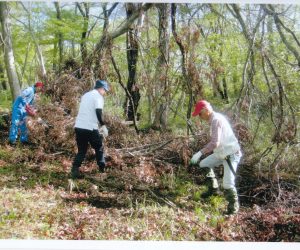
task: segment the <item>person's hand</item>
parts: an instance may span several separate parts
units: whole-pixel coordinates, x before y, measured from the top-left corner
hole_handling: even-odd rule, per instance
[[[108,130],[106,126],[104,124],[102,127],[101,125],[100,132],[101,134],[102,132],[103,137],[107,137],[108,135]]]
[[[35,116],[36,115],[36,111],[31,105],[27,104],[26,103],[25,110],[29,116]]]
[[[197,164],[197,163],[202,155],[201,151],[200,151],[196,153],[195,153],[191,159],[190,162],[190,164],[194,165]]]

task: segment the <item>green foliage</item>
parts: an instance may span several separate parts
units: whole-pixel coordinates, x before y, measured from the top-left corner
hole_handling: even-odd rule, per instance
[[[0,110],[5,110],[7,111],[11,109],[12,105],[12,97],[10,91],[11,90],[0,90],[0,101],[1,99],[0,106]]]

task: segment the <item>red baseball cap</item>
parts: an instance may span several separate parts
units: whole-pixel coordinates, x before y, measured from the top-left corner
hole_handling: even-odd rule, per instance
[[[35,87],[42,87],[43,89],[44,85],[42,82],[36,82],[35,85]]]
[[[201,100],[197,102],[195,106],[194,113],[193,111],[192,116],[196,116],[200,114],[199,113],[203,110],[201,109],[206,109],[211,111],[212,109],[212,108],[209,102],[208,102],[204,100]]]

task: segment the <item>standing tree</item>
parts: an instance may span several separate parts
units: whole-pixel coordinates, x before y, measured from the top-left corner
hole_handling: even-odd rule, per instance
[[[28,31],[34,43],[36,50],[37,57],[40,67],[40,71],[43,77],[46,77],[46,71],[43,54],[42,55],[42,50],[39,44],[39,42],[35,32],[32,26],[32,23],[31,18],[32,20],[31,12],[32,14],[31,9],[28,10],[24,4],[24,3],[21,2],[21,4],[24,10],[26,11],[28,20],[27,24],[24,22],[18,19],[18,21],[24,25],[24,26]],[[24,70],[26,66],[27,65],[24,65]]]
[[[5,2],[0,2],[0,17],[2,29],[2,34],[4,45],[4,59],[6,67],[7,74],[11,91],[13,99],[16,99],[20,92],[20,86],[19,81],[16,70],[15,63],[11,32],[10,27],[10,21],[8,16],[9,14],[9,3]]]
[[[187,60],[188,54],[188,49],[186,45],[184,42],[182,37],[180,37],[177,31],[177,24],[176,20],[177,12],[177,4],[173,3],[171,6],[171,10],[172,30],[173,36],[180,50],[181,54],[181,64],[183,81],[183,85],[186,86],[187,91],[189,100],[188,101],[188,105],[186,117],[187,119],[187,132],[188,134],[190,129],[193,133],[189,120],[191,116],[191,112],[193,103],[193,92],[191,76],[189,73],[188,66],[188,58]]]
[[[167,126],[167,121],[170,97],[170,93],[168,77],[169,65],[169,42],[170,38],[169,31],[170,4],[157,4],[157,7],[159,15],[159,25],[158,23],[159,35],[158,43],[159,51],[159,55],[157,63],[156,73],[155,82],[156,80],[155,92],[155,96],[158,97],[155,108],[155,115],[152,127],[158,129],[166,130]]]
[[[63,33],[60,31],[57,32],[58,46],[59,53],[58,66],[58,71],[61,72],[62,65],[63,59]],[[61,24],[62,20],[61,11],[60,3],[58,2],[54,2],[54,3],[56,10],[56,15],[57,19]]]
[[[113,5],[109,10],[106,10],[106,2],[103,7],[104,12],[105,16],[104,21],[103,33],[98,42],[95,46],[95,48],[92,52],[88,57],[86,63],[86,67],[90,68],[95,60],[96,62],[95,69],[95,74],[96,74],[98,78],[102,78],[106,76],[105,75],[102,70],[101,67],[100,63],[105,53],[104,52],[110,44],[114,39],[126,33],[130,26],[141,14],[143,12],[147,11],[152,5],[153,4],[149,3],[144,4],[139,8],[116,29],[112,31],[108,31],[108,19],[112,11],[116,6],[117,5]],[[101,73],[96,73],[98,71]]]
[[[82,35],[81,33],[80,49],[83,62],[86,58],[88,53],[87,50],[87,43],[86,41],[88,34],[89,19],[90,3],[86,2],[82,3],[82,4],[84,8],[82,8],[81,3],[76,3],[76,5],[78,8],[84,20],[83,19]]]
[[[131,24],[127,32],[126,41],[127,52],[128,70],[128,75],[127,88],[132,98],[129,98],[126,96],[124,104],[124,109],[127,121],[132,121],[135,119],[136,113],[139,103],[140,96],[139,89],[136,82],[136,76],[139,46],[138,43],[139,36],[139,32],[143,22],[143,13],[139,18],[137,25]],[[129,17],[140,8],[141,4],[126,3],[126,10],[127,18],[131,18]]]

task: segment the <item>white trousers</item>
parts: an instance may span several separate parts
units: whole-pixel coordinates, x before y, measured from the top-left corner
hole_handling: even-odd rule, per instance
[[[235,177],[230,168],[226,160],[225,159],[221,159],[218,157],[213,153],[204,159],[199,163],[200,168],[204,168],[206,167],[211,169],[211,170],[215,167],[220,166],[218,165],[223,165],[224,169],[223,184],[223,188],[226,189],[235,189]],[[241,152],[237,152],[237,153],[230,155],[230,158],[231,164],[235,172],[236,173],[239,161],[240,161],[242,155]],[[215,174],[211,171],[212,176],[209,177],[215,178]]]

